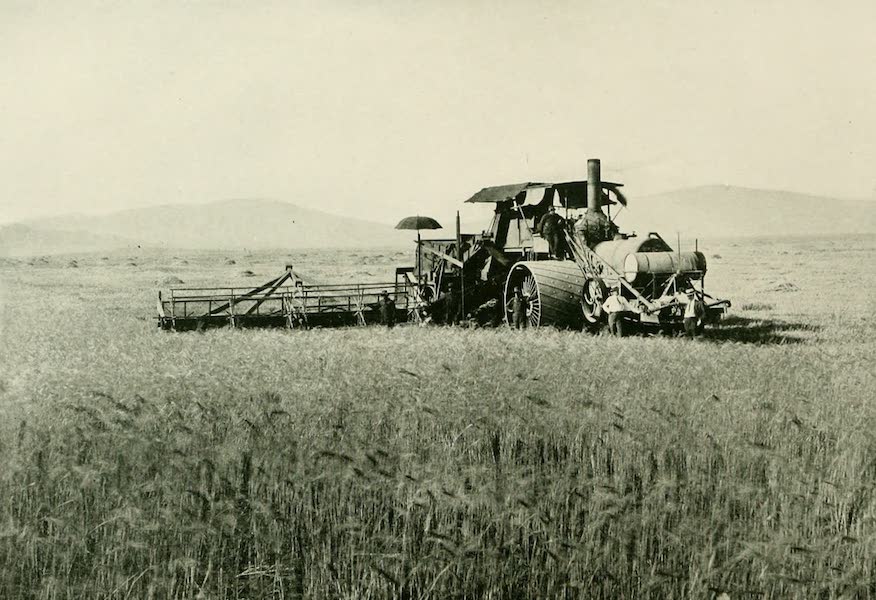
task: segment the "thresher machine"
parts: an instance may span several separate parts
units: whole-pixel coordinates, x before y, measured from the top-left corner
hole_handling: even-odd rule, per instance
[[[705,321],[715,321],[722,316],[731,303],[705,294],[706,258],[701,252],[674,250],[657,232],[643,236],[621,233],[611,218],[611,206],[627,205],[620,184],[601,180],[600,160],[589,159],[587,180],[552,183],[524,183],[483,188],[465,202],[495,204],[491,225],[480,234],[461,234],[458,215],[456,238],[417,240],[415,267],[398,267],[393,282],[328,286],[306,285],[289,265],[284,274],[252,290],[219,289],[171,290],[168,295],[159,294],[159,325],[166,329],[200,328],[219,324],[297,327],[366,324],[376,321],[380,289],[391,289],[399,320],[440,323],[457,320],[452,313],[461,314],[465,321],[496,325],[510,322],[509,301],[518,287],[526,299],[526,318],[530,327],[597,329],[607,320],[602,308],[610,290],[615,290],[624,308],[621,318],[639,327],[668,330],[681,327],[687,294],[694,292],[705,301]],[[561,234],[562,249],[551,252],[546,237],[539,232],[540,219],[553,208],[567,223]]]

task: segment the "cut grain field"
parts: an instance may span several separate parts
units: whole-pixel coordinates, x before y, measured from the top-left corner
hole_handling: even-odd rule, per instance
[[[170,282],[253,285],[277,275],[288,261],[313,282],[391,279],[393,267],[410,259],[397,251],[277,253],[139,251],[129,254],[0,259],[0,411],[0,598],[876,598],[876,378],[873,365],[876,237],[845,239],[737,240],[700,245],[710,261],[708,289],[735,302],[726,323],[697,342],[668,337],[616,338],[565,331],[397,327],[299,331],[213,330],[200,333],[160,332],[153,319],[156,290]]]

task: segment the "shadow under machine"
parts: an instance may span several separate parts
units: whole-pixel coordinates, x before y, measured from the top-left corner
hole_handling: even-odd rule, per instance
[[[285,273],[257,288],[172,289],[166,294],[159,293],[158,322],[163,329],[191,329],[218,325],[307,327],[374,323],[380,290],[390,290],[395,302],[398,320],[442,322],[456,320],[454,314],[481,325],[508,323],[512,319],[508,307],[517,288],[526,299],[526,319],[530,327],[598,328],[607,320],[602,307],[611,289],[616,291],[623,308],[621,319],[642,328],[674,329],[682,325],[686,295],[695,295],[704,301],[706,322],[719,320],[731,303],[705,294],[706,257],[700,252],[674,250],[657,232],[643,236],[621,233],[611,218],[612,207],[627,204],[620,184],[601,180],[600,160],[590,159],[587,180],[552,183],[531,182],[483,188],[465,202],[495,204],[490,226],[480,234],[461,234],[458,219],[455,238],[417,240],[414,267],[397,267],[393,282],[308,286],[289,265]],[[538,231],[538,223],[552,209],[566,221],[552,252],[547,237]]]

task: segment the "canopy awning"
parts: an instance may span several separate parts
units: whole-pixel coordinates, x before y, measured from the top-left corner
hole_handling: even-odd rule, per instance
[[[554,184],[548,183],[527,182],[523,183],[513,184],[483,188],[464,202],[470,203],[503,202],[514,199],[519,193],[529,190],[549,188]]]
[[[561,204],[570,208],[582,208],[586,206],[587,180],[582,181],[572,181],[557,183],[542,183],[530,182],[489,187],[484,188],[468,199],[466,203],[484,203],[489,202],[496,203],[514,200],[522,192],[543,189],[557,190]],[[602,181],[602,190],[615,192],[618,198],[622,198],[617,189],[624,184]],[[605,195],[602,204],[617,204]],[[625,204],[625,199],[620,202]]]

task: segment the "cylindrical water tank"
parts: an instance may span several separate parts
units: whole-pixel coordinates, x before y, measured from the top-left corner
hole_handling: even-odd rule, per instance
[[[624,261],[623,276],[629,283],[634,283],[637,278],[643,275],[667,275],[679,272],[683,272],[698,278],[706,272],[706,259],[702,252],[635,252],[627,255]]]
[[[667,252],[673,250],[659,237],[631,237],[626,239],[608,241],[597,244],[594,249],[595,253],[613,269],[619,273],[623,273],[626,256],[632,253],[650,252]]]

